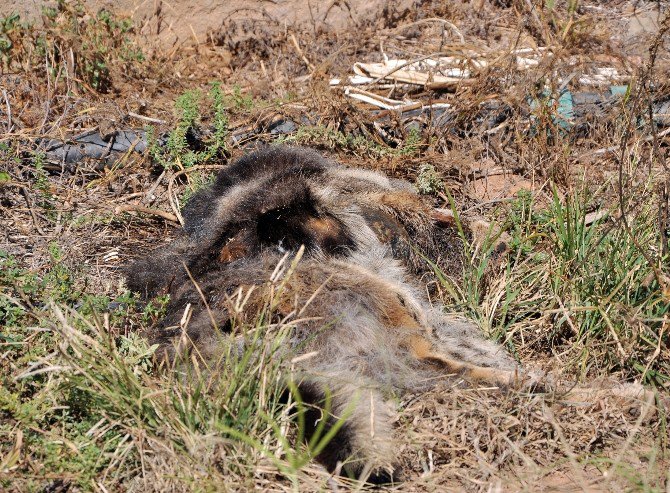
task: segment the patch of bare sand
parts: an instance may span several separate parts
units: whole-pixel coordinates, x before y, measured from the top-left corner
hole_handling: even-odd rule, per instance
[[[216,0],[191,1],[105,0],[85,0],[81,2],[88,11],[95,12],[104,9],[131,17],[141,28],[141,34],[156,36],[164,46],[168,46],[189,41],[196,44],[207,41],[209,36],[225,27],[227,31],[232,29],[237,41],[258,37],[273,36],[286,29],[311,29],[315,32],[355,29],[362,25],[387,16],[391,16],[417,8],[420,3],[416,0],[403,0],[396,2],[387,2],[380,0],[355,0],[327,2],[309,2],[301,0],[287,0],[270,2],[258,0],[231,0],[223,2]],[[15,0],[0,0],[0,12],[17,12],[27,19],[39,19],[41,7],[54,6],[57,2],[46,2]]]

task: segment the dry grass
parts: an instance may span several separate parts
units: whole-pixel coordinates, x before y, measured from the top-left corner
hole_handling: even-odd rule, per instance
[[[160,318],[160,300],[143,308],[123,288],[117,268],[174,232],[174,225],[160,217],[131,211],[135,205],[176,215],[181,204],[210,178],[213,166],[223,164],[250,140],[274,140],[267,127],[279,119],[297,121],[298,130],[282,138],[323,149],[344,163],[378,169],[426,184],[427,199],[463,214],[482,214],[500,222],[511,239],[508,260],[493,269],[488,244],[467,247],[472,261],[463,274],[428,280],[454,308],[476,318],[491,336],[501,338],[526,366],[548,370],[566,381],[640,381],[657,388],[660,399],[667,398],[670,373],[667,167],[668,135],[648,124],[648,101],[667,98],[668,36],[636,41],[623,37],[630,3],[568,2],[578,9],[521,2],[426,3],[419,15],[447,19],[458,27],[469,47],[499,55],[522,46],[554,46],[554,55],[528,71],[514,71],[508,55],[477,75],[473,84],[442,93],[398,85],[383,95],[452,103],[454,115],[444,126],[433,126],[428,115],[413,117],[418,133],[406,129],[408,119],[391,115],[386,120],[327,85],[328,78],[347,76],[354,61],[378,61],[382,56],[411,58],[449,50],[455,41],[435,23],[415,23],[415,17],[381,20],[360,32],[315,34],[309,30],[294,33],[301,51],[281,29],[260,46],[235,45],[234,58],[219,96],[212,96],[208,73],[221,73],[211,45],[167,54],[152,48],[129,60],[128,51],[148,44],[114,16],[86,23],[70,1],[43,27],[3,26],[15,49],[3,53],[0,160],[0,486],[11,491],[88,491],[319,490],[360,488],[356,481],[332,477],[308,459],[309,451],[294,439],[300,431],[281,395],[288,364],[261,358],[243,362],[225,358],[216,370],[156,369],[142,333]],[[666,491],[668,483],[668,433],[664,411],[633,414],[609,396],[567,406],[554,396],[502,393],[452,382],[427,395],[406,397],[399,403],[398,432],[403,437],[404,491]],[[65,167],[34,154],[32,139],[97,128],[143,127],[128,111],[168,121],[154,133],[180,129],[167,151],[150,157],[130,153],[111,165],[88,161]],[[616,66],[634,82],[627,101],[600,115],[581,116],[572,131],[561,130],[551,98],[564,78],[572,91],[582,91],[576,76],[602,64]],[[196,149],[183,139],[196,121],[204,132],[205,148]],[[516,196],[503,187],[515,179],[527,190]],[[74,34],[99,45],[87,50],[72,41]],[[607,213],[592,224],[585,219],[594,210]],[[105,41],[123,30],[123,42],[110,45]],[[182,95],[199,89],[200,103]],[[503,119],[491,127],[491,114]]]

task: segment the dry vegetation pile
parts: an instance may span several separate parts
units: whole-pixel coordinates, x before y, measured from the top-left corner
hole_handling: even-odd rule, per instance
[[[670,377],[670,307],[668,145],[670,121],[662,105],[670,99],[670,15],[664,2],[621,1],[475,0],[468,2],[417,2],[412,8],[388,7],[378,19],[360,19],[359,28],[348,32],[288,27],[273,19],[226,22],[201,44],[161,47],[137,33],[132,22],[107,11],[88,12],[75,1],[61,0],[32,25],[9,13],[0,20],[0,349],[0,488],[9,491],[85,491],[344,490],[363,487],[353,479],[333,477],[309,459],[328,438],[301,443],[300,404],[281,401],[290,365],[272,356],[292,323],[235,327],[235,334],[270,342],[264,354],[225,355],[215,367],[157,368],[143,333],[161,318],[164,298],[143,306],[125,289],[118,269],[132,257],[171,237],[179,226],[181,206],[226,163],[260,141],[294,143],[315,147],[346,164],[376,169],[413,181],[427,199],[459,216],[483,216],[501,225],[511,250],[506,261],[493,271],[487,264],[497,237],[464,247],[470,261],[462,272],[436,272],[435,291],[450,307],[477,320],[487,334],[502,341],[525,366],[548,371],[567,382],[643,383],[667,400]],[[605,394],[582,403],[563,403],[557,395],[507,393],[446,381],[439,391],[399,401],[398,430],[402,437],[403,484],[389,487],[409,491],[461,490],[482,491],[668,491],[668,432],[664,410],[653,401],[630,409]],[[135,145],[109,159],[66,163],[51,159],[38,139],[67,139],[90,132],[109,142],[120,129],[144,130],[146,149],[140,153]],[[423,63],[428,79],[419,85],[375,76],[362,85],[351,86],[352,65],[396,59]],[[458,56],[457,68],[470,71],[465,80],[435,86],[440,72],[426,61]],[[391,110],[353,98],[356,94],[402,106]],[[575,107],[566,112],[564,95],[570,93]],[[608,102],[577,106],[577,98]],[[520,49],[532,60],[519,68]]]

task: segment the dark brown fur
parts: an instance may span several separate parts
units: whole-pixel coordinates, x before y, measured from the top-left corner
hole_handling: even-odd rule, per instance
[[[352,416],[319,458],[330,470],[339,462],[349,461],[351,470],[358,473],[366,466],[376,474],[391,473],[395,458],[391,418],[393,410],[388,397],[399,392],[426,390],[442,376],[458,374],[469,380],[508,386],[518,376],[515,362],[501,347],[485,339],[476,325],[447,313],[442,306],[431,306],[419,283],[419,276],[430,270],[422,255],[438,261],[448,273],[458,272],[462,263],[460,240],[454,227],[422,203],[409,184],[367,171],[347,169],[308,149],[273,147],[247,155],[224,169],[211,187],[196,194],[184,210],[186,234],[129,267],[128,286],[149,298],[161,293],[170,293],[170,303],[157,339],[171,354],[183,330],[202,356],[216,358],[219,338],[211,318],[219,328],[229,327],[234,311],[231,295],[241,287],[255,287],[240,317],[252,320],[273,289],[270,276],[284,255],[305,246],[305,254],[286,283],[274,314],[281,318],[298,307],[302,311],[286,354],[293,357],[314,352],[319,355],[299,362],[303,374],[301,388],[308,402],[319,404],[329,392],[334,398],[329,420],[353,406]],[[194,312],[186,328],[180,327],[180,319],[189,303]],[[203,295],[189,278],[189,272]]]

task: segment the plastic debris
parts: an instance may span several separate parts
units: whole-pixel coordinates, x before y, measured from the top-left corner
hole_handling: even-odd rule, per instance
[[[88,131],[66,140],[50,139],[41,139],[37,141],[37,149],[45,154],[48,160],[66,164],[70,164],[79,162],[86,158],[112,162],[116,161],[124,154],[132,151],[142,154],[146,151],[148,145],[146,131],[141,128],[116,131],[104,136],[97,130]],[[161,139],[159,145],[164,144]]]
[[[539,96],[527,98],[531,113],[529,120],[531,133],[537,131],[538,119],[531,114],[543,107],[549,112],[554,123],[561,131],[579,135],[587,133],[591,122],[604,117],[621,106],[629,90],[627,85],[613,85],[602,91],[572,91],[564,90],[557,96],[545,90]],[[457,120],[458,109],[446,102],[436,102],[429,104],[409,99],[403,100],[392,99],[358,87],[346,87],[345,94],[349,97],[369,106],[375,128],[386,141],[393,142],[394,122],[399,115],[405,130],[421,131],[426,128],[435,128],[453,131],[460,131],[452,125]],[[51,139],[40,139],[36,141],[36,146],[50,162],[70,166],[85,159],[97,160],[106,165],[116,162],[129,153],[145,154],[149,146],[147,132],[143,129],[125,129],[111,132],[103,136],[99,130],[88,131],[65,140]],[[241,146],[264,135],[278,136],[294,133],[301,127],[315,124],[305,114],[297,120],[278,115],[273,119],[259,125],[240,128],[232,132],[230,139],[234,146]],[[502,101],[488,100],[480,105],[473,123],[486,132],[497,132],[512,113],[512,108]],[[654,122],[660,127],[670,127],[670,98],[652,103]],[[189,144],[198,147],[209,133],[207,128],[200,131],[190,130],[188,136]],[[156,138],[156,146],[163,147],[167,141],[167,134]]]

